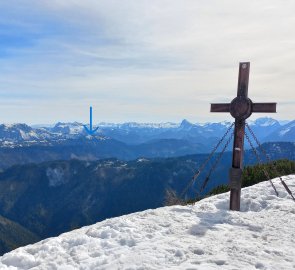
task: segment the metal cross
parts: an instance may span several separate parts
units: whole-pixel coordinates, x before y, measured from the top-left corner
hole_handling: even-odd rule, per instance
[[[276,103],[253,103],[248,97],[248,86],[249,78],[250,62],[243,62],[239,64],[239,73],[237,95],[230,103],[218,104],[211,104],[211,112],[229,112],[235,118],[234,141],[233,146],[232,167],[230,170],[230,180],[229,184],[230,188],[230,210],[234,210],[239,211],[240,209],[241,183],[241,179],[243,164],[244,140],[245,128],[245,120],[253,113],[265,113],[267,112],[272,113],[276,113]]]

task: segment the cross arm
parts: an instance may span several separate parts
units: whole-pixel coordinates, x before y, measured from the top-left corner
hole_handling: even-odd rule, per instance
[[[252,112],[257,113],[265,113],[263,112],[271,113],[275,113],[276,111],[276,104],[278,103],[253,103],[252,106]]]
[[[230,112],[230,103],[215,103],[211,104],[211,107],[210,112]]]

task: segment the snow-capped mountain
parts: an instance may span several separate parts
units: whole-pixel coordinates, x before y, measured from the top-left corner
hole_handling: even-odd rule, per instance
[[[206,145],[215,143],[225,132],[232,123],[227,121],[216,123],[192,123],[184,119],[181,123],[177,124],[170,123],[156,124],[142,124],[136,123],[114,124],[98,124],[102,134],[128,144],[138,144],[147,142],[151,140],[166,139],[176,139],[187,140],[194,142],[202,143]],[[265,137],[283,126],[278,121],[267,117],[261,118],[254,121],[249,121],[249,124],[259,139],[264,142]]]
[[[258,138],[263,141],[267,141],[264,139],[270,134],[282,127],[280,123],[276,120],[268,117],[262,117],[264,118],[259,118],[254,121],[248,123],[253,131]]]
[[[208,142],[215,142],[217,138],[222,136],[231,124],[231,122],[227,121],[216,123],[192,123],[185,119],[180,123],[138,123],[132,122],[120,124],[104,123],[100,123],[96,125],[99,129],[98,133],[123,142],[129,144],[136,144],[145,143],[152,140],[163,139],[189,139],[190,141],[208,144]],[[249,124],[259,139],[262,141],[270,134],[283,127],[277,120],[267,117],[263,117],[253,121],[249,121]],[[47,128],[47,130],[54,133],[71,134],[80,134],[84,132],[83,125],[80,123],[74,122],[76,123],[58,123],[54,128]]]
[[[87,138],[86,133],[82,124],[76,122],[72,123],[60,123],[60,122],[52,127],[39,127],[37,128],[31,127],[25,124],[0,124],[0,147],[7,147],[11,148],[18,147],[38,145],[50,145],[63,142],[69,140],[73,139],[77,139],[83,136],[83,138]]]
[[[8,270],[27,269],[103,269],[107,270],[126,269],[199,269],[205,270],[222,269],[294,269],[295,265],[294,233],[295,221],[294,202],[283,187],[279,179],[273,179],[274,183],[279,193],[279,197],[276,196],[269,182],[263,182],[251,187],[242,189],[241,208],[242,212],[228,211],[229,199],[229,193],[222,194],[205,199],[193,205],[187,206],[173,206],[149,210],[115,218],[63,234],[58,237],[47,239],[35,244],[20,248],[4,255],[0,259],[0,268]],[[283,177],[291,190],[295,191],[295,175]]]
[[[41,143],[48,140],[48,139],[52,139],[56,137],[51,133],[50,132],[43,128],[33,128],[25,124],[13,124],[9,125],[5,124],[1,124],[0,127],[0,146],[8,147],[11,146],[17,145],[28,144]]]
[[[208,123],[191,123],[185,119],[181,123],[135,123],[133,122],[120,124],[102,123],[95,125],[98,129],[96,134],[101,137],[110,138],[120,141],[127,144],[132,145],[147,143],[151,141],[167,139],[186,140],[190,143],[198,143],[208,147],[208,151],[220,139],[232,122]],[[62,123],[60,122],[53,126],[33,128],[25,124],[0,125],[0,147],[9,147],[39,145],[46,145],[53,143],[70,139],[77,139],[87,135],[82,123],[75,122],[71,123]],[[294,120],[283,126],[276,120],[266,117],[248,122],[252,129],[261,142],[278,140],[283,141],[295,141],[294,130]]]
[[[267,140],[272,141],[294,141],[295,139],[295,120],[294,120],[276,130],[266,137]]]
[[[179,127],[180,124],[170,122],[160,123],[144,123],[130,122],[118,124],[112,123],[101,122],[96,125],[102,128],[119,128],[123,129],[136,128],[158,128],[162,129],[169,128],[175,128]]]
[[[280,122],[272,118],[268,117],[261,117],[263,118],[259,118],[253,121],[250,121],[250,125],[254,126],[254,125],[263,127],[276,126],[280,126]]]
[[[84,128],[82,123],[75,122],[71,123],[63,123],[59,122],[52,128],[47,128],[50,132],[59,134],[68,135],[74,135],[81,134],[84,132]]]

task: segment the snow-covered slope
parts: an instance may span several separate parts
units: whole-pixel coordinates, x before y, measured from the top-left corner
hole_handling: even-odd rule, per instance
[[[86,227],[18,249],[6,254],[0,258],[0,269],[61,269],[65,270],[76,269],[207,269],[295,269],[295,204],[277,179],[273,180],[279,192],[279,197],[276,197],[269,183],[264,182],[242,190],[242,212],[236,212],[228,211],[228,193],[208,198],[197,203],[193,206],[174,206],[145,211],[111,219]],[[283,177],[291,189],[295,192],[295,175]]]

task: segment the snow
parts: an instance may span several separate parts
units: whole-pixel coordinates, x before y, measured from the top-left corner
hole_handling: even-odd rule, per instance
[[[279,125],[283,125],[282,126],[287,124],[291,122],[293,120],[279,120],[277,121],[281,124]]]
[[[283,136],[291,130],[291,128],[286,128],[288,129],[284,129],[279,132],[279,135],[282,136]]]
[[[218,124],[222,126],[227,127],[227,128],[232,125],[232,122],[227,121],[223,121],[221,122],[212,122],[200,123],[196,123],[196,125],[202,127],[206,127],[207,129],[205,130],[210,131],[215,131],[209,127],[212,127],[212,125],[218,125]]]
[[[141,158],[137,159],[137,161],[138,163],[143,162],[149,162],[149,160],[144,158]]]
[[[266,127],[274,125],[279,123],[278,121],[272,118],[268,117],[261,117],[263,118],[259,118],[254,121],[255,122],[250,121],[249,124],[252,125],[258,125],[262,127]]]
[[[179,124],[170,122],[160,123],[139,123],[135,122],[117,123],[111,123],[101,122],[96,126],[99,126],[101,128],[122,128],[120,129],[126,128],[124,129],[133,128],[143,128],[162,129],[177,128],[181,125]]]
[[[226,126],[224,127],[228,127],[231,126],[232,122],[226,121],[224,121],[219,124]]]
[[[47,168],[46,173],[46,175],[49,181],[49,186],[52,187],[56,187],[64,184],[67,183],[67,179],[66,178],[64,169],[60,168]]]
[[[35,244],[20,248],[4,255],[0,259],[0,269],[61,269],[65,270],[76,269],[143,269],[198,269],[202,270],[223,269],[245,269],[249,270],[260,269],[295,269],[295,204],[283,187],[278,179],[274,179],[274,183],[279,192],[279,197],[275,196],[269,182],[264,182],[242,190],[242,212],[228,211],[228,193],[215,196],[205,199],[192,206],[177,206],[165,207],[141,212],[106,220],[102,222],[63,234],[58,237],[47,239]],[[295,191],[295,175],[283,177],[291,190]]]
[[[70,135],[76,135],[82,133],[84,130],[83,124],[81,123],[75,122],[63,123],[59,122],[53,127],[56,129],[64,129],[64,132],[69,134]]]
[[[21,136],[23,140],[27,140],[28,141],[34,139],[38,139],[38,135],[32,130],[31,130],[28,132],[26,132],[20,129],[19,131]]]

